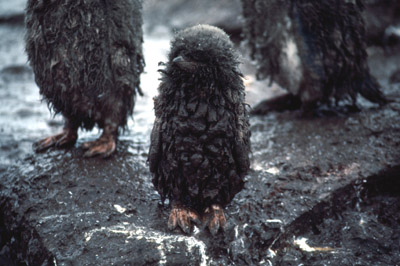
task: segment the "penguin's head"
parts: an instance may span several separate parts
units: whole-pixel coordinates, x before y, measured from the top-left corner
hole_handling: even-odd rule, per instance
[[[239,63],[233,44],[230,40],[228,35],[222,30],[216,27],[208,25],[197,25],[178,32],[171,43],[171,50],[169,54],[169,60],[168,64],[171,68],[185,72],[194,74],[199,71],[206,71],[206,72],[221,68],[223,69],[236,68]]]

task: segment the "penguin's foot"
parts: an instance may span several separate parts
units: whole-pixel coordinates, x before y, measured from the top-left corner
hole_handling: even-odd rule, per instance
[[[224,212],[222,207],[216,204],[214,204],[206,209],[204,213],[205,223],[209,230],[212,235],[216,235],[221,227],[222,231],[226,226],[227,222],[225,217]]]
[[[104,132],[103,133],[97,140],[93,141],[86,142],[82,144],[82,148],[86,150],[88,150],[84,153],[84,157],[92,157],[98,155],[99,155],[104,158],[106,158],[110,156],[116,149],[116,136],[113,134],[111,134]]]
[[[41,140],[36,142],[32,145],[35,152],[42,152],[46,150],[51,147],[55,147],[60,148],[69,146],[75,144],[78,137],[77,132],[76,130],[70,129],[64,129],[63,132],[53,136],[50,136]]]
[[[265,115],[270,112],[273,111],[282,112],[287,110],[291,110],[291,111],[295,110],[300,109],[301,105],[302,105],[301,101],[299,97],[288,93],[271,99],[265,100],[261,102],[251,110],[250,114],[253,115]]]
[[[350,114],[359,112],[362,110],[356,105],[352,105],[334,106],[330,106],[323,105],[307,110],[308,109],[303,109],[303,111],[302,115],[305,117],[310,117],[308,116],[315,117],[345,117],[349,115]]]
[[[173,205],[172,210],[171,210],[168,222],[168,229],[173,230],[178,226],[181,228],[184,233],[189,234],[190,234],[191,230],[192,230],[192,226],[191,222],[195,222],[193,223],[200,225],[201,223],[199,216],[196,212],[193,211],[186,207],[182,206],[175,204],[177,205]]]

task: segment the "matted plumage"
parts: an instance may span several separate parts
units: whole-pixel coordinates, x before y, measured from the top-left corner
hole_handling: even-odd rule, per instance
[[[226,222],[223,209],[243,187],[243,178],[249,170],[250,134],[244,88],[242,76],[238,67],[239,61],[233,45],[228,36],[220,29],[206,25],[199,25],[178,32],[172,41],[168,61],[162,71],[161,83],[159,87],[159,94],[155,99],[155,110],[156,118],[151,136],[151,144],[149,154],[150,171],[153,175],[153,184],[163,199],[169,198],[172,208],[168,227],[172,229],[179,225],[184,232],[191,232],[191,221],[200,222],[201,217],[214,235]]]
[[[54,112],[62,114],[65,119],[65,127],[62,133],[42,140],[35,144],[35,150],[41,151],[53,146],[63,146],[75,143],[77,136],[77,129],[81,127],[90,130],[96,125],[103,129],[103,134],[99,140],[82,145],[88,149],[86,156],[92,156],[98,154],[109,156],[115,149],[115,142],[120,128],[126,127],[128,117],[132,114],[137,93],[142,94],[139,86],[140,82],[140,75],[143,70],[144,64],[142,52],[142,2],[138,0],[104,0],[100,1],[88,0],[52,0],[48,1],[40,0],[29,0],[26,9],[26,51],[42,96]]]
[[[288,98],[293,108],[302,106],[310,109],[325,104],[337,104],[343,100],[349,99],[351,104],[355,105],[358,93],[373,103],[385,104],[386,100],[376,79],[370,74],[367,59],[364,22],[361,14],[363,7],[361,0],[326,0],[322,1],[306,0],[291,1],[287,0],[260,0],[250,1],[242,0],[243,14],[245,21],[244,32],[251,51],[251,57],[257,62],[258,68],[257,77],[261,79],[268,77],[288,91]],[[271,108],[270,101],[266,101],[254,108],[253,113],[260,114],[268,112]]]

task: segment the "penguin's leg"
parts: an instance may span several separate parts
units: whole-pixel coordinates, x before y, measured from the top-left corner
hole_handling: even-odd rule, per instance
[[[78,137],[77,131],[79,127],[79,123],[75,122],[75,120],[71,118],[68,118],[64,116],[65,120],[63,131],[61,133],[51,136],[45,138],[36,142],[32,145],[35,152],[42,152],[46,150],[51,147],[63,148],[64,147],[70,146],[75,144]]]
[[[173,231],[178,225],[181,229],[185,233],[189,235],[192,229],[191,222],[193,222],[199,225],[201,224],[201,222],[198,214],[194,211],[178,203],[173,203],[168,222],[168,228]]]
[[[84,155],[86,157],[91,157],[99,155],[105,158],[109,157],[116,149],[116,144],[118,133],[118,127],[115,123],[109,122],[111,123],[105,123],[102,134],[97,140],[93,141],[86,142],[82,144],[82,148],[87,150]]]
[[[300,97],[289,93],[278,96],[277,96],[277,97],[265,100],[261,102],[251,110],[250,114],[253,115],[265,115],[271,111],[276,111],[280,112],[288,110],[295,110],[300,109],[301,105],[302,105]]]
[[[209,229],[209,230],[212,235],[216,235],[221,227],[223,230],[226,226],[227,222],[223,209],[220,205],[216,204],[213,204],[205,210],[204,214],[203,221]]]

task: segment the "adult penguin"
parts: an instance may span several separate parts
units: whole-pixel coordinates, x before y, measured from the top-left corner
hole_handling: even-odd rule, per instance
[[[117,138],[120,129],[126,127],[128,117],[132,114],[137,93],[142,94],[139,86],[141,73],[144,66],[142,51],[142,1],[135,0],[28,0],[26,11],[26,49],[29,61],[35,75],[35,80],[40,89],[40,93],[53,111],[62,115],[65,120],[64,128],[62,132],[56,135],[47,137],[37,142],[33,146],[36,152],[43,151],[51,147],[62,147],[74,144],[78,137],[78,128],[91,129],[96,125],[103,130],[102,134],[97,140],[84,143],[83,148],[87,149],[85,156],[100,155],[107,158],[115,151]]]
[[[258,63],[258,79],[267,77],[276,82],[288,91],[286,95],[270,100],[264,101],[253,109],[252,114],[264,114],[271,110],[294,109],[302,107],[306,110],[314,110],[323,105],[333,106],[342,100],[350,99],[351,105],[355,107],[357,95],[361,95],[370,101],[381,105],[387,102],[376,79],[370,74],[367,59],[364,23],[362,16],[363,5],[360,0],[326,0],[322,1],[308,0],[260,0],[250,1],[242,0],[243,14],[245,21],[245,35],[251,50],[251,56]]]

